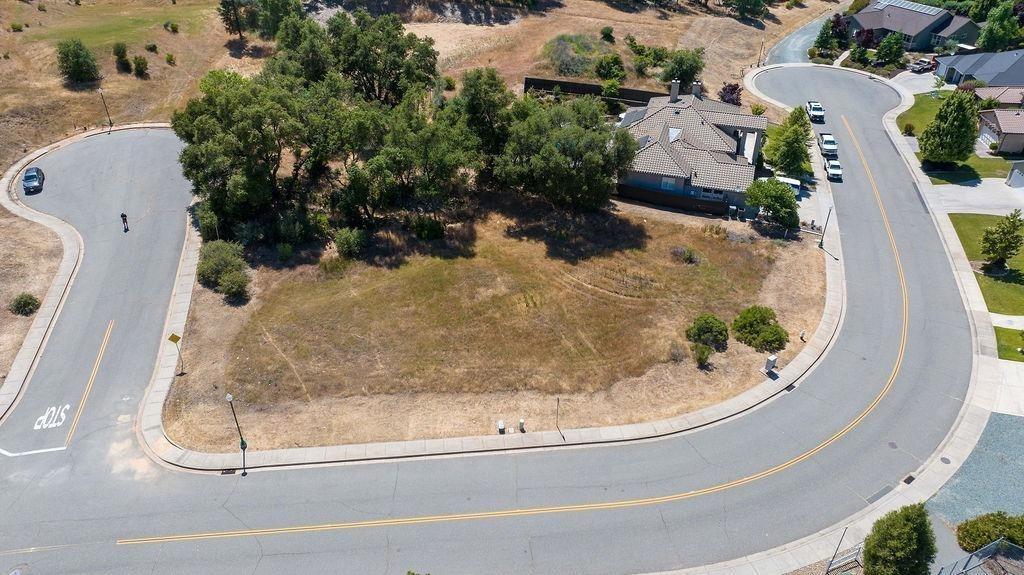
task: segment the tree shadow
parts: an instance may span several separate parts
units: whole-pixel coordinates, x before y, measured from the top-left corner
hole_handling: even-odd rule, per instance
[[[944,163],[937,163],[924,160],[921,163],[922,170],[930,177],[952,184],[960,184],[977,180],[981,181],[981,176],[977,170],[972,166],[968,164]]]
[[[392,13],[397,15],[405,22],[422,19],[421,12],[426,10],[442,21],[489,26],[510,24],[527,14],[542,14],[552,9],[563,6],[562,0],[541,0],[528,7],[524,4],[493,2],[460,2],[440,0],[427,0],[423,3],[412,0],[383,0],[372,2],[364,0],[307,0],[303,3],[306,10],[318,19],[326,19],[340,10],[351,12],[363,8],[376,17]]]
[[[400,218],[392,218],[372,231],[366,251],[356,259],[376,267],[395,269],[405,264],[411,256],[417,255],[445,259],[473,258],[476,254],[477,233],[476,228],[477,218],[472,216],[458,219],[455,223],[445,224],[443,238],[430,240],[418,238],[408,220],[404,221]]]
[[[267,57],[274,53],[273,47],[262,44],[258,44],[250,43],[248,39],[243,40],[235,37],[225,42],[224,46],[232,58],[239,59],[246,57],[257,59],[262,59]]]
[[[769,239],[791,241],[802,241],[802,235],[799,231],[762,219],[753,219],[750,223],[753,230],[762,237]]]

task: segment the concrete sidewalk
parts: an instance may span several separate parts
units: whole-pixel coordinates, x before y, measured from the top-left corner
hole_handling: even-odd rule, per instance
[[[920,189],[929,196],[929,202],[934,208],[946,213],[979,213],[1004,215],[1015,209],[1024,209],[1024,189],[1011,188],[1004,183],[1003,179],[989,178],[965,184],[926,185]]]

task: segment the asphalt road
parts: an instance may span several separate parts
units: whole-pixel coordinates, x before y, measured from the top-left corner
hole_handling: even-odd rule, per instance
[[[828,109],[828,125],[840,144],[847,181],[834,187],[848,282],[848,314],[833,349],[800,387],[755,411],[704,430],[664,440],[605,447],[258,472],[245,477],[190,474],[165,469],[144,456],[123,417],[136,414],[162,322],[140,321],[165,309],[148,282],[126,280],[90,241],[140,241],[136,248],[107,252],[137,266],[137,275],[170,279],[174,266],[157,250],[181,248],[180,229],[136,225],[128,235],[105,231],[107,212],[120,212],[111,179],[141,178],[144,171],[162,171],[161,186],[130,186],[181,223],[187,187],[174,172],[174,138],[158,133],[93,138],[50,156],[46,192],[26,200],[40,209],[58,210],[87,237],[82,272],[113,280],[91,284],[81,281],[59,321],[70,323],[67,342],[51,337],[44,362],[80,365],[69,379],[35,376],[18,413],[0,428],[0,445],[52,445],[27,438],[23,427],[47,401],[81,393],[109,318],[116,321],[79,429],[67,450],[0,459],[0,571],[27,563],[34,573],[124,572],[169,573],[309,572],[474,574],[485,573],[635,573],[701,565],[764,550],[810,534],[856,512],[919,466],[948,432],[962,404],[970,376],[971,345],[966,315],[936,231],[902,164],[879,124],[883,112],[899,103],[895,93],[880,83],[838,69],[776,69],[757,78],[761,90],[793,105],[815,97]],[[854,138],[859,142],[887,212],[905,278],[908,326],[902,346],[904,304],[898,267],[868,175],[855,152]],[[62,206],[85,206],[92,200],[104,207],[81,214]],[[103,304],[105,290],[118,290],[114,305]],[[87,154],[76,160],[80,146],[103,151]],[[106,145],[121,146],[122,153],[108,153]],[[128,334],[133,317],[140,332]]]
[[[785,37],[769,50],[765,58],[765,65],[769,65],[785,63],[804,63],[811,62],[806,52],[812,45],[824,21],[833,15],[829,13],[810,22]]]

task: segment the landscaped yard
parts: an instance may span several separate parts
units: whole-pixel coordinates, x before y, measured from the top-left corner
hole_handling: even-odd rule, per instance
[[[979,272],[975,274],[988,308],[990,312],[1012,315],[1024,315],[1024,273],[1024,254],[1019,254],[1007,262],[1009,270],[1004,276],[998,277],[983,274]],[[979,244],[984,229],[993,225],[999,220],[1001,216],[980,214],[949,214],[968,259],[974,264],[985,260]],[[975,265],[975,270],[980,266]]]
[[[225,427],[223,393],[232,392],[250,444],[261,448],[492,433],[496,420],[526,418],[529,429],[554,429],[555,397],[561,397],[561,426],[568,427],[616,424],[667,417],[721,401],[760,381],[764,355],[732,340],[726,352],[713,356],[714,370],[701,371],[689,355],[683,333],[697,313],[712,312],[729,321],[745,306],[761,302],[776,309],[791,338],[782,360],[786,361],[800,349],[799,330],[813,332],[819,319],[823,296],[822,257],[812,241],[778,242],[757,237],[746,224],[686,216],[629,206],[628,211],[576,220],[530,221],[495,212],[461,231],[449,229],[449,235],[471,239],[469,246],[410,250],[416,254],[396,260],[381,254],[347,265],[339,277],[327,276],[313,263],[282,270],[259,268],[253,301],[241,308],[227,308],[199,286],[185,335],[188,375],[175,384],[165,410],[165,424],[174,440],[198,449],[230,450],[230,427]],[[683,263],[671,251],[683,247],[695,249],[701,260],[697,265]],[[409,247],[398,233],[378,234],[379,243]],[[673,344],[681,349],[681,362],[669,361]]]
[[[937,113],[939,106],[952,91],[950,90],[943,90],[938,92],[938,97],[933,97],[931,93],[919,94],[915,95],[915,104],[909,109],[900,114],[897,118],[897,124],[902,133],[905,129],[907,124],[913,125],[915,135],[919,135],[924,129],[934,118]]]
[[[998,349],[998,355],[1000,359],[1010,360],[1024,362],[1024,355],[1017,350],[1024,347],[1024,339],[1021,338],[1021,330],[999,327],[994,327],[995,331]]]

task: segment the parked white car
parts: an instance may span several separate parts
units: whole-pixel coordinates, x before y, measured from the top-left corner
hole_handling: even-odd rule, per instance
[[[825,110],[819,102],[815,101],[807,101],[805,107],[809,117],[812,122],[819,122],[823,123],[825,120]]]
[[[818,138],[819,146],[822,155],[828,157],[838,157],[838,143],[831,133],[821,133]]]
[[[843,171],[840,163],[836,160],[825,158],[824,161],[824,166],[828,180],[843,181]]]

